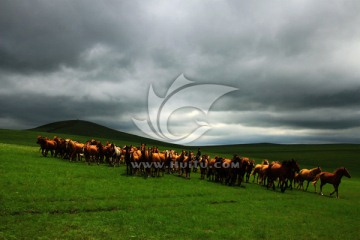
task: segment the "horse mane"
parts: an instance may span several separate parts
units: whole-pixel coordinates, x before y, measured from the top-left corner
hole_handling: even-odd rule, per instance
[[[341,167],[337,168],[334,172],[334,174],[338,172],[340,172],[346,170],[346,168],[344,167]]]

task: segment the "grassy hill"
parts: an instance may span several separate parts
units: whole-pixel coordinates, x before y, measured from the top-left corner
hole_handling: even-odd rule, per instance
[[[174,145],[151,139],[119,131],[97,124],[92,122],[80,120],[70,120],[66,121],[62,121],[51,123],[34,128],[29,130],[31,131],[48,133],[57,134],[67,135],[84,136],[91,138],[113,140],[121,142],[132,143],[136,144],[143,143],[160,146],[174,146]]]

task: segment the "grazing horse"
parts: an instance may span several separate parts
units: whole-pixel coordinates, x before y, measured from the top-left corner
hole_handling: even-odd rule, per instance
[[[320,194],[323,195],[322,188],[326,183],[329,183],[333,185],[334,187],[334,191],[329,195],[333,195],[336,191],[336,198],[339,198],[338,193],[338,188],[341,182],[341,178],[344,176],[351,178],[351,176],[348,171],[345,167],[340,167],[333,172],[335,173],[326,172],[322,172],[316,175],[313,182],[311,183],[313,184],[315,188],[315,193],[316,191],[316,184],[319,179],[320,179],[321,182],[320,187]]]
[[[297,162],[293,159],[288,161],[284,161],[281,163],[271,163],[268,168],[267,171],[268,181],[267,188],[269,188],[272,184],[273,190],[275,190],[275,186],[274,181],[279,178],[279,183],[281,190],[281,192],[285,192],[285,191],[287,187],[287,180],[293,180],[295,173],[295,172],[299,172],[299,166]]]
[[[318,166],[319,167],[308,170],[310,169],[302,169],[299,173],[296,178],[297,178],[298,184],[298,188],[302,189],[305,191],[307,191],[310,181],[312,182],[317,175],[318,174],[322,172],[321,168]],[[306,179],[307,183],[306,189],[305,190],[303,184]]]

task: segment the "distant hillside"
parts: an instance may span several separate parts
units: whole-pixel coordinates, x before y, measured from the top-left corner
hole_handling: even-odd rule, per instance
[[[34,128],[28,130],[43,132],[74,135],[87,136],[95,138],[115,139],[124,140],[131,142],[136,142],[140,143],[142,142],[152,144],[170,145],[165,143],[147,138],[142,137],[126,133],[109,128],[92,122],[80,120],[70,120],[66,121],[62,121],[51,123]]]

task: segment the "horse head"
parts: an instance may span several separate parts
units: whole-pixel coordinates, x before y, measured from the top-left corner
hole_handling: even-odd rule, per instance
[[[290,163],[291,169],[295,172],[299,173],[300,169],[299,165],[293,158]]]
[[[351,178],[351,176],[347,169],[344,167],[343,170],[343,175],[349,178]]]

